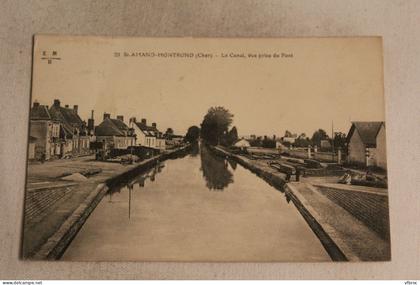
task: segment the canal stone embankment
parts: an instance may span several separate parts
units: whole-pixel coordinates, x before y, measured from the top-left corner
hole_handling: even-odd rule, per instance
[[[384,240],[390,240],[389,221],[388,194],[383,188],[378,191],[371,187],[344,185],[326,183],[322,184],[313,184],[320,192],[346,210],[363,223],[378,234]]]
[[[248,169],[262,178],[271,185],[275,187],[279,190],[283,190],[286,182],[286,174],[278,172],[269,166],[265,163],[260,163],[255,160],[251,160],[245,157],[231,153],[219,147],[215,147],[209,146],[210,149],[216,154],[220,156],[227,157],[234,160],[239,163],[243,166]]]
[[[25,223],[29,224],[35,220],[41,218],[48,213],[48,209],[52,206],[58,202],[63,199],[72,192],[76,183],[63,183],[49,188],[41,187],[43,188],[27,189],[25,197],[25,205],[27,205],[25,209]]]
[[[291,199],[312,230],[317,236],[333,260],[340,261],[356,261],[360,260],[373,261],[383,261],[390,260],[389,228],[387,191],[380,189],[347,185],[319,183],[319,177],[315,178],[308,177],[299,182],[290,182],[286,183],[285,174],[273,170],[264,162],[256,160],[250,160],[240,155],[233,154],[220,147],[212,147],[213,151],[217,154],[234,160],[258,175],[281,191],[285,191],[286,196]]]
[[[59,258],[96,206],[107,192],[109,188],[151,167],[160,161],[176,156],[189,149],[189,146],[169,151],[138,163],[127,165],[95,161],[88,157],[48,162],[41,165],[28,165],[28,182],[25,209],[25,224],[22,251],[23,258],[42,259],[55,259]],[[74,183],[64,183],[60,178],[65,173],[71,172],[76,173],[93,167],[104,169],[103,171],[85,181]]]

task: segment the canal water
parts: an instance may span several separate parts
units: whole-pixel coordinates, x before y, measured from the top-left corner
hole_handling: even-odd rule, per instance
[[[125,185],[113,188],[98,205],[62,256],[62,260],[117,261],[312,261],[326,261],[330,259],[320,242],[292,203],[286,199],[285,194],[274,188],[257,176],[233,161],[229,161],[216,156],[203,146],[196,148],[184,157],[161,162],[152,169],[136,177]]]

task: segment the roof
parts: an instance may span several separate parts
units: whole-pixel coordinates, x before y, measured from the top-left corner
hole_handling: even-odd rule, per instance
[[[98,136],[126,136],[126,131],[130,130],[129,129],[129,128],[123,121],[116,119],[105,118],[104,121],[95,128],[95,134]]]
[[[49,110],[49,114],[50,113],[52,118],[59,121],[64,124],[69,126],[81,128],[83,124],[82,120],[76,112],[72,109],[59,106],[52,105]]]
[[[140,122],[135,122],[135,123],[140,130],[147,136],[158,136],[160,132],[159,131],[156,127],[152,126],[147,126],[147,125]]]
[[[48,110],[47,106],[43,105],[34,105],[30,110],[30,119],[33,120],[51,120],[52,118]]]
[[[119,130],[124,131],[128,131],[129,129],[129,128],[122,120],[116,119],[110,119],[112,122]]]
[[[234,142],[235,147],[237,144],[244,145],[250,145],[249,140],[245,139],[246,138],[242,138],[237,140]]]
[[[347,141],[349,141],[355,131],[357,131],[363,143],[368,147],[376,147],[376,137],[381,127],[381,126],[385,123],[380,121],[377,121],[373,122],[352,122],[352,125],[347,136]]]

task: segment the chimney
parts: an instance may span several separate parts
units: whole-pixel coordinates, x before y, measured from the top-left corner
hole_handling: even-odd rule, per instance
[[[38,107],[40,105],[38,101],[34,101],[33,106],[34,107]]]
[[[156,128],[157,126],[155,122],[153,122],[152,125],[152,127]]]
[[[95,111],[91,110],[91,117],[92,118],[88,119],[88,129],[89,131],[93,131],[94,129],[94,112]]]
[[[60,107],[60,100],[56,99],[55,98],[53,105],[57,107]]]
[[[132,123],[130,122],[136,123],[136,117],[132,117],[129,119],[130,123]]]
[[[124,119],[123,115],[117,115],[117,117],[116,118],[121,121],[124,121]]]
[[[88,125],[87,126],[88,130],[92,131],[94,128],[94,119],[88,119]]]
[[[104,113],[103,116],[103,120],[107,119],[106,118],[110,119],[110,114],[108,113]]]
[[[147,122],[145,118],[142,118],[141,121],[142,124],[146,125]]]
[[[78,114],[78,105],[74,105],[73,108],[75,114]]]
[[[66,103],[65,108],[69,108],[69,105],[67,104]]]

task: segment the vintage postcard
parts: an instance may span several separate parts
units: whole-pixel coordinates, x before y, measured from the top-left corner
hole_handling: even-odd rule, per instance
[[[390,261],[390,241],[383,76],[382,39],[378,37],[253,39],[203,38],[125,38],[39,35],[34,37],[32,89],[28,138],[28,162],[22,252],[23,259],[76,261],[301,262],[344,261]]]

